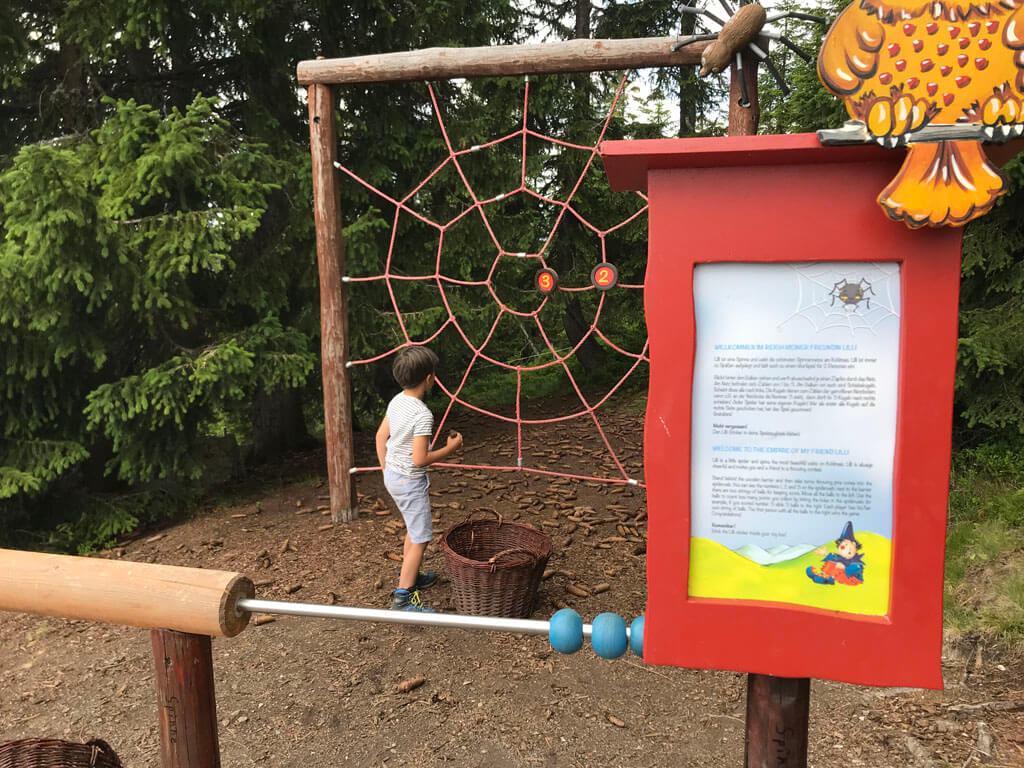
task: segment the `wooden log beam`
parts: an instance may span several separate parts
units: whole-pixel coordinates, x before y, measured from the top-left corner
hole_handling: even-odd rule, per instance
[[[248,623],[249,613],[236,610],[237,599],[254,597],[255,591],[252,581],[239,573],[117,560],[56,555],[0,549],[0,610],[105,622],[151,629],[164,628],[203,635],[232,637],[242,631]]]
[[[671,46],[683,37],[615,39],[579,39],[562,42],[461,48],[438,48],[335,59],[308,60],[299,62],[297,72],[298,84],[355,84],[445,79],[463,77],[587,72],[594,71],[653,67],[698,65],[708,42],[695,42],[673,53]]]
[[[350,375],[346,365],[348,357],[348,288],[342,281],[345,271],[345,255],[340,206],[340,192],[334,162],[336,158],[335,106],[333,88],[329,85],[315,84],[308,87],[308,103],[320,300],[321,338],[321,358],[327,464],[332,522],[344,522],[356,519],[357,509],[354,480],[349,470],[354,466]]]
[[[221,764],[219,751],[211,642],[211,637],[164,630],[153,630],[151,634],[160,726],[162,768],[219,768]]]

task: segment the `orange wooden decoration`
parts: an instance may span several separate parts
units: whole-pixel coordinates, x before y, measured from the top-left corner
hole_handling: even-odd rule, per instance
[[[909,150],[900,171],[876,198],[888,215],[911,226],[958,226],[987,213],[1007,187],[1006,177],[987,160],[980,141],[1020,134],[1024,112],[1024,5],[1014,0],[999,2],[924,2],[867,0],[850,4],[837,19],[824,40],[818,60],[818,74],[827,88],[842,99],[851,117],[865,124],[868,134],[885,146],[909,143]],[[913,135],[924,128],[955,124],[960,128],[976,124],[978,141],[923,140]]]

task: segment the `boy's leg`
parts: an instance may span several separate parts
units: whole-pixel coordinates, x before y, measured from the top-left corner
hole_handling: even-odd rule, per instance
[[[411,598],[417,610],[429,610],[420,602],[417,590],[430,584],[419,585],[419,571],[427,545],[432,539],[433,532],[431,507],[428,493],[429,481],[426,476],[419,478],[406,478],[386,470],[384,476],[385,484],[401,513],[406,526],[406,534],[403,547],[403,558],[399,581],[392,608],[403,608]],[[431,585],[436,577],[430,580]]]
[[[428,542],[415,543],[411,540],[410,535],[406,532],[403,551],[403,558],[399,581],[399,589],[413,590],[426,547]]]

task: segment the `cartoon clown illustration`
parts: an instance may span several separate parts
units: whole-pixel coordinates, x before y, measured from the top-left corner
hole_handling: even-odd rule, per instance
[[[835,541],[838,552],[830,554],[825,547],[818,547],[814,553],[824,557],[819,573],[813,566],[808,566],[806,570],[807,576],[816,583],[829,585],[840,584],[855,586],[864,583],[864,567],[863,556],[859,551],[861,547],[854,534],[852,522],[848,521],[839,537]]]

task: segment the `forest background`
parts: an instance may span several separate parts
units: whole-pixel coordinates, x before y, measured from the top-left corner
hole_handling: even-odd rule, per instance
[[[35,0],[0,3],[0,511],[0,546],[84,552],[110,545],[118,536],[197,509],[205,494],[228,479],[256,475],[288,453],[322,444],[318,294],[305,95],[293,76],[298,60],[420,49],[590,37],[644,37],[693,32],[694,19],[677,0],[425,0],[419,3],[390,0]],[[1013,189],[990,214],[965,230],[946,592],[947,623],[964,631],[996,634],[1024,643],[1024,176],[1019,159],[1006,167]],[[339,88],[339,159],[385,192],[405,194],[446,156],[425,86],[417,83]],[[692,68],[667,68],[635,74],[607,139],[724,134],[724,80],[698,80]],[[529,124],[534,130],[583,144],[593,144],[619,80],[611,74],[533,78]],[[507,134],[522,118],[522,77],[435,83],[454,146],[463,147]],[[781,46],[772,56],[794,91],[785,99],[771,79],[762,77],[761,133],[792,133],[840,125],[843,107],[819,85],[814,69]],[[360,186],[341,186],[349,275],[381,274],[393,215]],[[350,321],[353,359],[375,356],[403,340],[386,292],[378,283],[354,286]],[[590,294],[556,294],[541,318],[556,349],[574,346],[594,315]],[[563,224],[548,258],[565,281],[584,282],[593,263],[594,236],[573,220]],[[485,275],[495,255],[483,227],[466,224],[445,236],[456,278]],[[353,369],[356,426],[373,428],[392,385],[387,360]],[[428,337],[446,317],[435,288],[403,281],[397,297],[413,338]],[[553,194],[578,174],[585,156],[532,146],[526,171],[534,187]],[[511,320],[500,323],[487,349],[495,358],[538,363],[550,358],[537,331]],[[602,314],[618,345],[637,350],[646,338],[640,291],[622,291]],[[532,233],[549,229],[553,213],[519,201],[503,206],[499,234],[510,249],[533,250]],[[579,210],[602,221],[620,221],[638,208],[637,199],[610,192],[598,167],[576,195]],[[466,288],[448,293],[462,325],[475,344],[487,336],[497,308],[485,290]],[[589,341],[571,363],[586,388],[618,380],[629,361]],[[624,282],[644,281],[646,220],[608,237]],[[404,271],[429,270],[436,246],[422,224],[405,218],[395,233]],[[466,393],[475,402],[507,408],[515,390],[506,373],[477,363]],[[466,204],[465,192],[442,177],[419,192],[417,204],[443,221]],[[519,150],[476,153],[466,167],[474,178],[518,178]],[[460,378],[470,358],[466,345],[448,328],[434,342],[450,378]],[[557,365],[523,382],[528,398],[572,394],[568,379]],[[514,308],[532,292],[525,269],[504,259],[495,283],[512,286],[501,298]],[[824,30],[803,22],[785,22],[785,32],[815,53]],[[823,5],[769,4],[834,17],[842,1]],[[647,382],[641,377],[627,394],[642,404]]]

